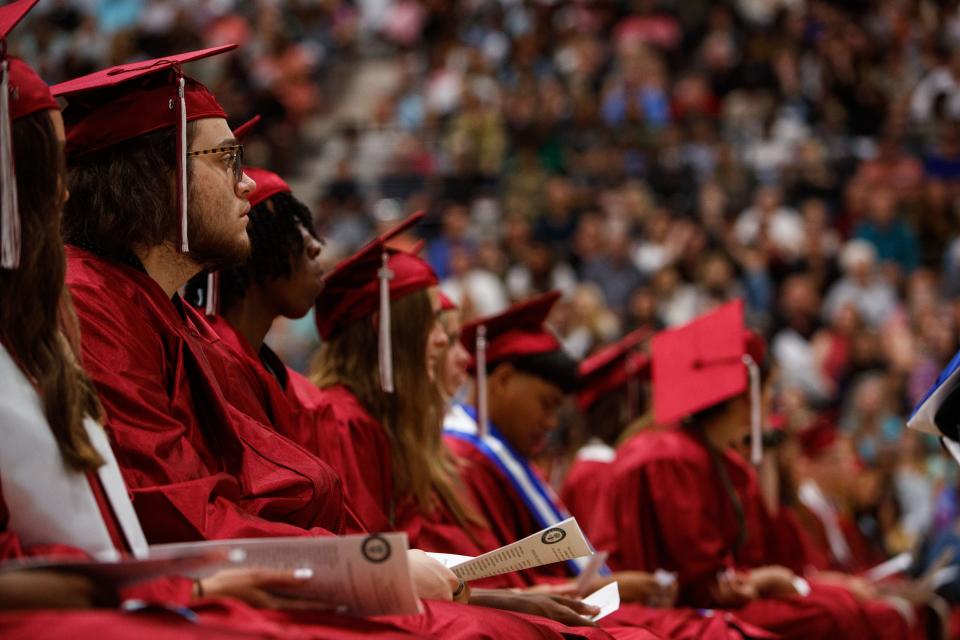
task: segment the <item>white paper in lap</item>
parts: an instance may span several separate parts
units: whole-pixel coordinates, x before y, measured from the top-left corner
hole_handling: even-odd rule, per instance
[[[369,536],[353,536],[310,538],[271,538],[216,541],[151,546],[150,558],[174,557],[181,553],[216,548],[235,554],[242,550],[240,566],[293,570],[307,568],[313,570],[312,578],[301,588],[283,591],[283,595],[318,601],[344,608],[346,612],[358,615],[414,614],[420,612],[407,557],[408,544],[406,533],[388,533]],[[188,574],[194,577],[206,576],[210,571],[201,569]]]
[[[618,583],[614,581],[599,589],[592,594],[583,599],[583,603],[598,607],[601,611],[590,619],[595,622],[617,611],[620,607],[621,600],[619,592]]]

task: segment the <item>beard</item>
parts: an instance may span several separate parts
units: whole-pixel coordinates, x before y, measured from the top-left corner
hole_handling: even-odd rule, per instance
[[[225,213],[231,207],[224,207],[201,188],[196,190],[191,183],[189,198],[188,221],[189,256],[207,270],[215,270],[240,265],[248,258],[251,252],[251,246],[249,238],[245,231],[241,234],[237,232],[237,220],[229,218],[229,214]]]

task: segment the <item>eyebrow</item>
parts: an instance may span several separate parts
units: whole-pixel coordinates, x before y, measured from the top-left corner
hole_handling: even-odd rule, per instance
[[[237,145],[240,142],[234,137],[229,137],[222,140],[213,147],[215,148]]]

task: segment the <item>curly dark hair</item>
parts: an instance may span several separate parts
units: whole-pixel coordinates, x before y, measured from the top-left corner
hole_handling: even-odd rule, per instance
[[[63,229],[66,242],[89,250],[103,257],[121,260],[127,258],[134,246],[156,246],[175,237],[177,228],[175,171],[176,167],[176,148],[175,129],[166,129],[118,144],[96,153],[69,159],[69,180],[70,198],[64,208]],[[187,128],[188,145],[194,138],[196,123],[191,121]]]
[[[221,311],[231,308],[243,299],[251,282],[261,284],[269,280],[291,276],[293,260],[304,252],[304,244],[300,226],[304,227],[315,238],[319,239],[310,209],[289,192],[281,192],[254,206],[249,213],[249,223],[247,229],[251,242],[251,254],[247,261],[242,265],[221,270],[219,294]],[[187,287],[186,299],[197,306],[205,299],[206,275],[200,274],[192,279]]]

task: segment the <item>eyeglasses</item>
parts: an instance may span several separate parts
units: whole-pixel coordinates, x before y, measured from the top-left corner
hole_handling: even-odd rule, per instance
[[[237,144],[204,150],[191,151],[186,154],[189,157],[223,153],[224,154],[230,153],[230,167],[233,173],[234,180],[238,183],[243,180],[244,175],[243,168],[243,144]]]

